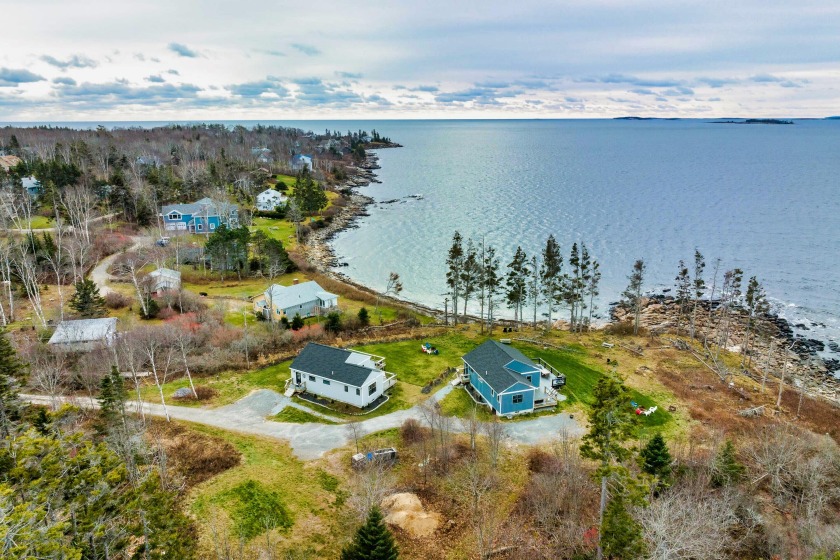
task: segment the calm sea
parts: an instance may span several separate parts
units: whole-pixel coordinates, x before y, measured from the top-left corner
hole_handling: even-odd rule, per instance
[[[778,313],[801,327],[801,334],[829,342],[840,338],[840,121],[804,120],[792,125],[723,125],[700,120],[650,121],[591,120],[423,121],[261,121],[313,130],[377,130],[405,147],[380,151],[379,183],[361,190],[377,201],[353,229],[341,233],[332,243],[339,260],[348,264],[338,270],[371,288],[382,289],[391,270],[400,273],[404,283],[403,298],[442,309],[445,295],[445,257],[454,231],[496,246],[505,265],[519,244],[529,255],[539,252],[549,234],[554,234],[566,255],[573,242],[585,242],[600,264],[603,275],[598,312],[603,316],[625,287],[633,262],[640,257],[647,263],[646,289],[658,291],[673,285],[679,259],[692,262],[695,246],[707,257],[706,279],[710,285],[716,259],[721,259],[720,272],[737,266],[762,281]],[[99,123],[66,123],[72,126],[93,126]],[[158,123],[118,123],[146,126]],[[257,121],[237,121],[247,126]]]

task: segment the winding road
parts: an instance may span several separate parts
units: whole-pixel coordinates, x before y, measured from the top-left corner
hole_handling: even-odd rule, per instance
[[[312,413],[311,409],[294,403],[291,399],[271,390],[263,389],[254,392],[234,403],[222,407],[211,409],[167,405],[166,409],[172,419],[187,421],[243,433],[263,436],[287,441],[298,458],[306,460],[317,459],[327,452],[347,445],[352,438],[346,424],[290,423],[275,422],[267,419],[289,406]],[[517,422],[504,422],[509,441],[524,444],[534,444],[555,439],[563,431],[573,436],[582,435],[584,430],[568,413],[563,413]],[[419,406],[358,422],[362,432],[367,434],[398,427],[409,418],[424,421]],[[85,397],[56,397],[57,402],[74,404],[83,408],[98,408],[98,403]],[[34,404],[53,406],[53,399],[47,395],[21,395],[22,399]],[[145,414],[158,417],[165,417],[163,405],[143,402],[142,409]],[[432,401],[440,400],[455,388],[449,384],[430,397]],[[128,405],[134,412],[139,410],[137,402],[131,400]],[[464,431],[457,420],[454,424],[455,431]],[[325,418],[331,416],[315,413]]]
[[[90,279],[96,284],[100,291],[100,295],[104,296],[113,291],[106,283],[114,278],[108,271],[109,268],[118,257],[125,252],[137,251],[143,247],[152,244],[153,238],[149,236],[132,236],[134,244],[125,250],[110,255],[101,260],[90,272]]]

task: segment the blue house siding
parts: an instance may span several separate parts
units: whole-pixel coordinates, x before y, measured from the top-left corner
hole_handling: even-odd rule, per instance
[[[534,405],[534,389],[527,389],[525,390],[502,394],[500,406],[502,415],[509,414],[513,414],[533,411]],[[514,397],[521,396],[522,398],[520,403],[514,403]]]
[[[498,403],[497,396],[489,386],[472,368],[466,365],[470,380],[470,384],[479,392],[488,404],[497,410],[498,408]]]

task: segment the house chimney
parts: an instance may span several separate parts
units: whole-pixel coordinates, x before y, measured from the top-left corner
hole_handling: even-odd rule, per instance
[[[293,278],[293,285],[298,285],[299,283],[299,279],[295,278],[294,280]]]

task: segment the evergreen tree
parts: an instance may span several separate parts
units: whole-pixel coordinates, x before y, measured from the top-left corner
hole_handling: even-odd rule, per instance
[[[599,295],[599,285],[601,277],[600,266],[599,262],[593,259],[591,269],[591,273],[588,280],[587,290],[589,297],[589,314],[587,323],[591,327],[592,318],[592,314],[595,307],[594,300],[595,296]]]
[[[738,461],[734,445],[731,440],[727,440],[715,459],[713,469],[711,481],[714,486],[721,487],[739,483],[745,472],[744,466]]]
[[[609,492],[608,485],[611,479],[616,482],[617,494],[626,493],[633,485],[633,481],[629,479],[626,468],[620,466],[632,453],[623,445],[634,435],[636,417],[631,413],[630,400],[630,392],[621,379],[613,374],[601,376],[593,391],[594,402],[590,414],[590,430],[582,439],[580,452],[583,457],[599,462],[599,466],[595,473],[595,477],[600,479],[601,487],[600,512],[599,517],[600,525],[598,551],[598,559],[603,557],[602,541],[607,538],[608,527],[605,526],[605,513]]]
[[[520,325],[523,320],[523,308],[527,295],[527,286],[529,273],[527,256],[521,247],[517,247],[516,251],[511,262],[507,265],[508,271],[506,279],[506,285],[507,289],[506,296],[507,303],[509,307],[514,309],[515,319]]]
[[[45,407],[39,407],[34,419],[33,420],[33,426],[40,435],[44,436],[48,436],[50,432],[50,428],[52,420]]]
[[[757,317],[766,314],[770,308],[763,286],[758,281],[754,275],[749,280],[744,300],[747,313],[745,339],[742,350],[742,368],[746,363],[748,354],[751,362],[750,348],[751,344],[752,336],[755,330]]]
[[[465,258],[461,234],[456,230],[453,236],[452,245],[449,250],[446,263],[447,264],[446,283],[449,288],[453,303],[454,317],[455,325],[458,321],[458,311],[459,297],[462,292],[462,283],[464,262]]]
[[[684,261],[680,259],[678,269],[678,274],[675,278],[676,284],[676,298],[678,307],[677,318],[677,333],[679,333],[687,308],[691,295],[691,280],[688,269],[685,265]]]
[[[5,438],[13,432],[14,423],[20,418],[21,406],[18,396],[18,388],[25,376],[25,366],[19,359],[17,353],[8,338],[5,330],[0,329],[0,430]]]
[[[551,329],[553,311],[562,299],[563,278],[561,277],[563,260],[560,252],[560,248],[553,235],[549,235],[542,253],[542,265],[540,269],[540,273],[541,290],[545,302],[548,307],[548,328]]]
[[[472,239],[469,239],[467,245],[461,275],[461,285],[462,287],[464,318],[467,314],[467,307],[469,299],[478,290],[481,274],[481,265],[479,262],[479,257]]]
[[[320,185],[315,182],[307,165],[297,173],[294,189],[293,196],[295,202],[302,212],[313,214],[318,212],[327,206],[328,200],[326,193]]]
[[[642,534],[642,527],[628,512],[624,499],[619,495],[611,499],[604,514],[601,542],[604,554],[610,559],[623,560],[635,560],[644,556],[645,546]]]
[[[370,512],[366,522],[358,530],[353,540],[341,553],[341,560],[398,560],[398,551],[392,534],[384,523],[382,514],[378,507],[374,507]]]
[[[634,335],[638,334],[639,325],[641,310],[642,288],[644,278],[645,266],[644,261],[640,259],[634,263],[633,271],[628,278],[630,282],[627,288],[622,295],[625,299],[625,301],[634,315]]]
[[[112,366],[111,370],[108,375],[104,376],[100,383],[100,393],[98,398],[99,404],[99,414],[101,419],[106,426],[113,425],[125,415],[125,402],[127,398],[127,391],[125,387],[123,379],[116,366]]]
[[[342,327],[340,314],[336,312],[330,312],[327,316],[326,320],[325,329],[328,332],[339,333]]]
[[[291,322],[291,328],[296,331],[301,329],[304,325],[304,321],[300,314],[296,313]]]
[[[367,327],[370,322],[369,314],[366,308],[362,307],[359,311],[357,316],[361,327]]]
[[[696,314],[698,303],[704,292],[705,288],[705,282],[702,275],[705,267],[705,261],[703,255],[695,248],[695,262],[694,273],[692,281],[693,294],[694,298],[691,321],[690,334],[693,340],[695,336],[695,328]]]
[[[484,256],[481,276],[482,280],[482,291],[486,300],[487,315],[490,333],[492,332],[494,321],[494,315],[495,299],[501,288],[501,278],[499,274],[500,261],[496,256],[496,249],[492,246],[486,246],[484,250]]]
[[[640,452],[640,459],[642,470],[647,473],[663,480],[667,479],[671,472],[671,464],[673,460],[671,456],[664,438],[661,433],[657,432]]]
[[[70,307],[79,314],[82,318],[93,318],[104,317],[107,313],[104,299],[100,294],[99,289],[93,281],[88,279],[84,279],[75,284],[76,291],[70,301]]]

